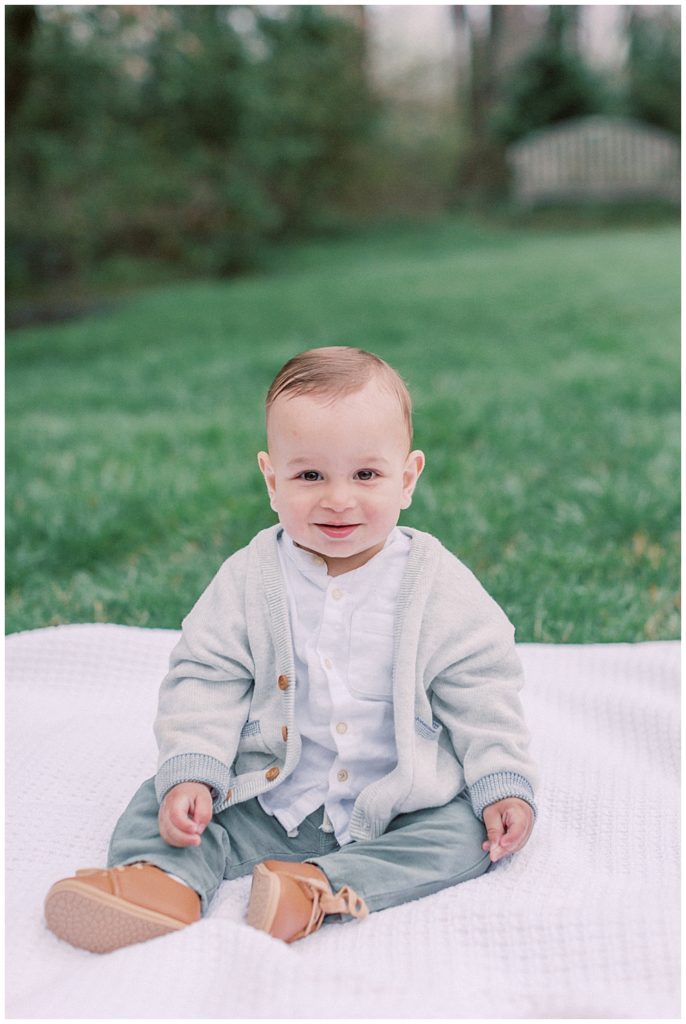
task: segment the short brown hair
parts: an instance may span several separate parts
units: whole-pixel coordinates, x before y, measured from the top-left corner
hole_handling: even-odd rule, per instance
[[[267,415],[275,400],[280,396],[291,397],[307,394],[320,395],[333,401],[342,396],[358,391],[374,377],[398,399],[407,426],[410,442],[413,434],[412,419],[412,401],[407,385],[397,372],[381,358],[360,348],[344,346],[331,346],[307,350],[291,358],[278,372],[267,393],[266,404]]]

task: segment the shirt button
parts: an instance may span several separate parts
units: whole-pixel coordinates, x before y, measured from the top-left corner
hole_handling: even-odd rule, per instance
[[[279,675],[277,682],[278,687],[283,691],[287,690],[289,687],[289,682],[288,677],[284,675]]]
[[[347,723],[343,722],[338,722],[336,725],[336,733],[343,734],[347,732],[348,727]]]
[[[331,659],[327,658],[324,660],[324,664],[327,669],[331,669],[333,665]]]
[[[280,769],[277,767],[271,767],[265,774],[267,781],[272,781],[277,778],[280,773]]]
[[[348,778],[348,772],[344,769],[342,769],[337,772],[337,779],[341,782],[345,782]]]
[[[284,741],[287,741],[288,737],[288,729],[286,725],[283,725],[281,731],[282,737]]]
[[[337,601],[341,599],[344,595],[344,592],[338,588],[334,588],[331,593],[332,598]]]

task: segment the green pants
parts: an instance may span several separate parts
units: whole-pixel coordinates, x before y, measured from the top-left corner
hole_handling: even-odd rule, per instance
[[[290,838],[275,818],[264,812],[256,798],[235,805],[215,815],[203,833],[200,846],[180,848],[169,846],[160,836],[158,826],[158,804],[152,778],[141,786],[115,827],[108,855],[108,866],[145,861],[180,877],[201,895],[203,915],[222,880],[248,875],[259,861],[270,859],[315,863],[325,874],[335,892],[347,883],[364,900],[370,912],[414,900],[484,873],[491,863],[481,847],[487,832],[475,815],[467,798],[462,794],[446,805],[398,815],[379,838],[339,845],[333,834],[322,831],[323,807],[312,813],[300,826],[298,835]]]

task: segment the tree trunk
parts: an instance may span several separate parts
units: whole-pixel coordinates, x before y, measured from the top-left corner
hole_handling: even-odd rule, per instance
[[[504,16],[504,5],[489,5],[480,7],[479,25],[469,5],[452,5],[452,12],[457,29],[467,36],[469,47],[469,72],[466,86],[459,97],[460,106],[465,112],[465,143],[457,169],[453,202],[458,204],[464,201],[486,201],[503,195],[506,191],[508,177],[503,144],[493,138],[489,128],[489,117],[495,97],[498,79],[499,54]]]
[[[34,5],[9,5],[6,9],[6,19],[5,23],[6,41],[5,98],[6,96],[5,124],[6,135],[9,135],[17,112],[29,87],[31,75],[31,61],[30,54],[31,44],[37,25],[37,14]]]

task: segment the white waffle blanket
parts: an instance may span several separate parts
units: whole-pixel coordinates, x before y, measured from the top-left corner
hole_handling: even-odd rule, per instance
[[[111,828],[140,782],[155,772],[156,750],[151,728],[159,687],[177,632],[103,625],[62,626],[14,635],[7,640],[7,1016],[11,1018],[124,1019],[579,1018],[667,1018],[679,1015],[678,801],[679,647],[676,643],[588,646],[520,645],[528,682],[523,698],[543,781],[538,794],[539,820],[527,848],[478,879],[356,922],[328,926],[305,941],[288,946],[248,927],[243,921],[250,879],[224,883],[207,917],[191,928],[104,956],[74,949],[47,932],[42,919],[42,900],[51,883],[83,866],[103,866]]]

